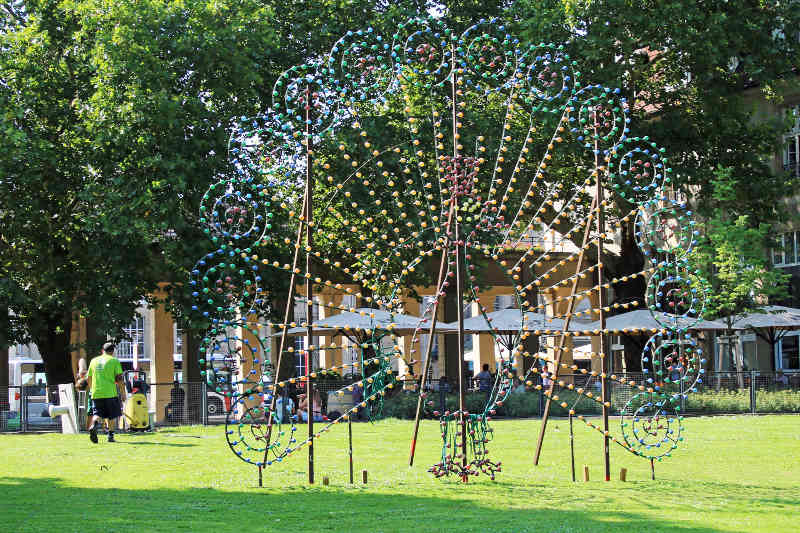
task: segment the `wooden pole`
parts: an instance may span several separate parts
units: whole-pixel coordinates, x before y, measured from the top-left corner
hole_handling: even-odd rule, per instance
[[[620,471],[620,481],[624,482],[626,481],[627,469],[625,468],[621,468]]]
[[[438,306],[446,269],[448,253],[449,253],[449,243],[445,237],[442,247],[442,253],[438,278],[436,286],[437,293],[433,305],[431,324],[429,330],[429,340],[425,353],[417,405],[409,461],[409,466],[413,466],[416,445],[423,402],[424,402],[424,392],[431,360],[431,355],[433,344],[433,336],[435,332],[438,316]],[[451,204],[446,227],[449,233],[453,217],[454,210]]]
[[[274,379],[273,380],[272,390],[265,443],[265,449],[263,463],[267,462],[273,422],[273,414],[275,410],[277,398],[277,389],[279,381],[281,364],[288,332],[287,325],[293,309],[293,298],[296,288],[296,271],[299,260],[299,254],[303,237],[303,226],[301,222],[298,226],[295,242],[295,249],[292,266],[292,273],[290,279],[289,291],[287,297],[283,324],[284,328],[281,335]],[[301,212],[301,218],[305,217],[307,203],[304,197]]]
[[[576,480],[575,462],[574,449],[574,443],[573,420],[573,416],[570,412],[569,417],[570,439],[571,466],[571,471],[572,481],[575,482]]]
[[[601,392],[603,427],[603,449],[605,481],[610,481],[610,448],[608,411],[609,393],[607,383],[608,364],[606,354],[606,318],[604,308],[605,304],[603,264],[605,217],[602,182],[599,160],[599,153],[597,137],[598,120],[596,109],[593,114],[595,138],[594,144],[595,152],[596,197],[597,201],[598,215],[596,220],[597,224],[597,271],[599,319],[600,323],[599,354],[601,362]]]
[[[353,457],[352,434],[352,420],[351,416],[348,416],[348,429],[349,451],[349,478],[350,484],[354,484]]]
[[[589,475],[589,466],[584,464],[583,471],[584,482],[588,482],[590,478]]]
[[[363,471],[362,469],[362,482],[363,484],[367,484],[368,482],[368,472],[365,468]]]
[[[556,348],[556,358],[554,364],[554,372],[551,378],[551,383],[549,387],[549,393],[546,397],[544,412],[542,416],[542,424],[540,428],[534,460],[534,465],[538,465],[549,415],[552,399],[552,395],[559,372],[567,331],[569,329],[575,304],[575,297],[577,290],[578,282],[580,278],[576,275],[574,278],[568,303],[568,307],[562,333],[560,337],[558,346]],[[577,261],[576,274],[582,270],[586,246],[589,241],[590,229],[590,225],[588,220],[584,231],[583,242]],[[595,195],[590,210],[590,216],[593,216],[595,210],[597,205],[597,199]]]
[[[651,458],[650,460],[651,472],[651,480],[655,480],[654,461],[655,460]]]

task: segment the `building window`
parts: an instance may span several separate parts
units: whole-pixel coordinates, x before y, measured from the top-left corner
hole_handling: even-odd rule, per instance
[[[136,346],[137,356],[142,359],[145,359],[144,340],[144,319],[141,315],[137,314],[131,324],[127,327],[123,329],[126,339],[119,342],[115,350],[115,356],[121,360],[133,360],[134,346]]]
[[[305,354],[303,352],[305,349],[305,336],[295,336],[295,360],[296,376],[301,376],[307,374]],[[307,327],[303,324],[307,323],[307,302],[300,298],[298,298],[294,306],[294,319],[299,327]],[[314,297],[312,308],[312,322],[319,320],[319,301],[318,297]],[[319,353],[317,348],[311,355],[310,365],[312,370],[319,367]],[[320,337],[316,335],[312,337],[311,344],[315,346],[319,346]]]
[[[360,361],[360,357],[359,348],[351,341],[345,337],[342,337],[341,343],[343,352],[342,363],[345,364],[351,364]],[[343,295],[341,305],[347,310],[356,308],[357,302],[355,295]],[[355,371],[351,368],[345,369],[345,373],[359,374],[361,370]]]
[[[740,334],[739,339],[741,343],[739,348],[742,354],[743,368],[744,370],[757,369],[759,368],[758,359],[758,342],[755,334]]]
[[[424,296],[423,298],[422,305],[423,317],[430,321],[433,315],[433,305],[436,300],[434,296]],[[427,350],[430,336],[426,334],[422,334],[420,337],[419,359],[422,361]],[[434,335],[433,338],[430,356],[433,361],[438,361],[438,335]],[[426,326],[430,326],[430,322],[426,322]],[[424,326],[421,331],[426,329]]]
[[[499,295],[495,297],[494,306],[495,311],[498,311],[510,308],[516,307],[516,303],[514,295]]]
[[[788,266],[800,264],[800,231],[795,231],[791,232],[787,232],[777,236],[777,248],[773,250],[773,264],[777,266]]]
[[[787,118],[791,121],[790,130],[784,136],[783,162],[784,170],[790,172],[794,177],[800,176],[800,160],[798,156],[800,155],[800,106],[796,106],[786,109]]]
[[[800,335],[790,333],[783,337],[778,343],[777,358],[777,370],[800,370]]]
[[[474,346],[473,339],[473,335],[469,334],[464,335],[464,351],[472,351]],[[465,320],[472,317],[472,304],[466,304],[463,309],[463,317]]]
[[[174,324],[174,354],[182,354],[183,348],[183,330],[177,327],[177,324]]]

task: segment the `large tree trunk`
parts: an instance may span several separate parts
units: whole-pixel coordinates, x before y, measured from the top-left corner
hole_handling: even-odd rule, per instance
[[[189,415],[188,423],[200,423],[201,419],[202,398],[198,402],[196,397],[202,389],[200,371],[200,366],[198,362],[199,356],[199,351],[203,332],[198,330],[184,329],[184,350],[182,366],[183,378],[184,385],[192,388],[185,395],[186,407],[186,411]]]
[[[456,383],[460,372],[464,372],[464,368],[459,368],[459,344],[458,334],[452,334],[444,335],[444,347],[439,346],[439,357],[445,356],[444,372],[450,383]],[[455,292],[456,291],[452,290],[447,292],[443,299],[439,301],[444,305],[443,318],[440,322],[451,323],[457,320],[457,309],[460,304],[457,300]],[[421,362],[421,371],[424,371],[424,359]],[[435,342],[432,337],[429,342]]]
[[[622,226],[620,256],[608,256],[603,258],[606,267],[604,273],[607,280],[615,277],[619,278],[640,272],[647,266],[645,257],[639,248],[635,238],[633,225],[629,223]],[[620,282],[614,285],[614,299],[611,303],[619,302],[624,303],[636,300],[642,303],[646,287],[646,279],[641,275],[624,282]]]
[[[186,345],[182,366],[183,380],[188,383],[201,381],[199,359],[199,353],[203,332],[199,330],[185,329],[184,332],[185,336],[184,341]]]
[[[647,267],[646,260],[635,239],[632,224],[625,224],[621,230],[622,242],[619,256],[610,256],[604,259],[609,266],[605,271],[606,281],[614,277],[619,278],[640,272]],[[614,298],[608,302],[609,304],[639,302],[640,306],[627,309],[621,308],[616,312],[612,310],[611,314],[625,313],[631,310],[643,307],[644,297],[647,281],[643,276],[637,276],[614,285]],[[644,343],[630,337],[623,336],[625,367],[626,372],[642,372],[641,357]]]
[[[0,346],[0,412],[9,410],[8,398],[9,399],[8,391],[9,381],[9,371],[8,358],[9,352],[7,347]],[[2,415],[0,415],[0,424],[3,423]],[[0,429],[4,429],[2,425],[0,425]]]
[[[86,335],[85,348],[88,360],[100,353],[107,339],[107,332],[100,330],[98,326],[99,322],[90,317],[86,317]]]
[[[37,318],[41,326],[31,334],[38,348],[44,363],[48,386],[53,389],[59,384],[70,383],[74,381],[74,377],[71,365],[70,342],[70,333],[72,325],[72,313],[68,310],[63,310],[59,313],[55,312],[41,312]]]
[[[540,337],[531,335],[522,340],[523,351],[529,353],[529,357],[522,356],[522,360],[518,361],[519,377],[522,379],[527,375],[529,370],[536,362],[535,356],[537,355],[540,348]],[[531,283],[531,288],[527,290],[523,301],[527,301],[528,305],[523,307],[528,309],[535,308],[538,302],[538,288]],[[531,281],[526,274],[531,270],[526,267],[522,268],[521,286],[525,287]]]
[[[0,411],[8,410],[8,397],[9,375],[9,367],[8,360],[10,339],[6,339],[0,332]],[[0,320],[8,316],[8,309],[4,307],[0,307]]]
[[[624,348],[625,368],[626,373],[635,372],[642,372],[642,352],[648,337],[642,336],[638,338],[630,337],[632,336],[623,335],[622,340]]]

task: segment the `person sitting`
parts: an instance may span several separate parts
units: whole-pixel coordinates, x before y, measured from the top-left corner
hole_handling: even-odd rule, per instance
[[[312,405],[311,409],[314,422],[321,422],[323,419],[321,408],[321,397],[318,391],[315,390],[313,396]],[[307,395],[303,393],[298,395],[298,415],[301,421],[308,422],[308,402]]]
[[[276,401],[276,411],[274,417],[277,422],[281,424],[286,420],[290,420],[294,416],[295,408],[294,402],[291,396],[285,395],[287,396],[279,396]]]
[[[185,392],[178,381],[176,379],[173,383],[173,387],[170,391],[170,402],[165,408],[167,419],[173,422],[182,420],[184,415],[184,408]],[[132,391],[137,390],[132,387]]]
[[[356,410],[353,414],[353,419],[357,421],[363,419],[366,412],[366,408],[359,405],[363,402],[363,386],[360,380],[363,378],[359,375],[356,375],[355,378],[359,380],[353,384],[352,397],[353,406]]]
[[[487,393],[491,391],[494,379],[489,371],[489,364],[483,364],[482,371],[477,374],[475,378],[478,382],[479,388],[479,392]]]

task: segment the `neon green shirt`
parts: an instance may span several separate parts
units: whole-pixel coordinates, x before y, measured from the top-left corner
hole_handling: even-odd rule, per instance
[[[89,366],[88,375],[91,379],[91,395],[93,399],[112,398],[117,397],[116,376],[123,373],[120,361],[110,355],[103,354],[92,359]]]

